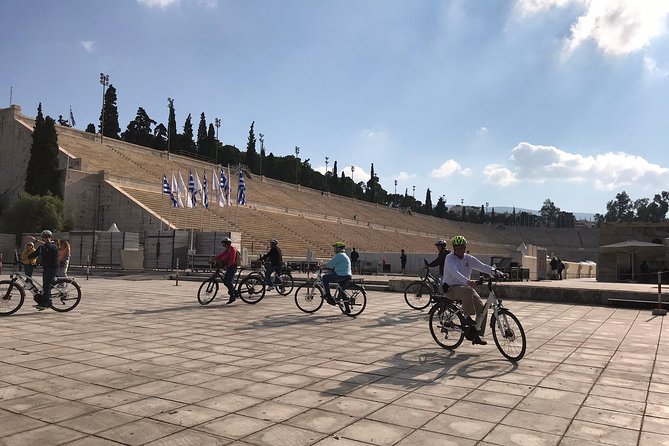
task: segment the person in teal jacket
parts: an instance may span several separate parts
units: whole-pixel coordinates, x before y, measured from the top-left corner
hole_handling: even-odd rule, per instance
[[[350,280],[352,276],[351,266],[351,262],[345,251],[345,244],[341,242],[337,242],[333,244],[336,254],[325,265],[325,267],[333,270],[333,271],[322,276],[322,280],[324,287],[326,301],[331,305],[337,305],[336,301],[332,297],[330,291],[330,283],[340,283]]]

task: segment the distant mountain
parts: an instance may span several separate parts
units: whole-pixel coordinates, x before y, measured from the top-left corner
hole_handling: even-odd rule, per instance
[[[582,220],[593,221],[595,213],[585,213],[573,212],[574,215],[577,221]],[[513,207],[502,206],[500,207],[495,207],[495,214],[503,214],[508,212],[509,214],[513,213]],[[541,213],[537,210],[528,209],[516,207],[516,215],[522,212],[526,212],[532,214],[538,215]],[[488,207],[488,212],[492,211],[492,207]]]

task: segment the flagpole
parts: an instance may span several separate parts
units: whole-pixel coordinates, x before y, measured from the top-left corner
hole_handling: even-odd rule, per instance
[[[160,222],[160,231],[164,230],[163,229],[163,213],[164,203],[164,199],[161,199]],[[161,196],[165,196],[164,189],[162,190],[161,191]],[[164,182],[162,187],[161,185],[161,190],[164,186]],[[165,178],[165,177],[166,176],[162,177]]]

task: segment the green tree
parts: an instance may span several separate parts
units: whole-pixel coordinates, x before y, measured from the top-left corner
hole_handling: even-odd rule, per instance
[[[193,139],[194,133],[193,135],[192,117],[190,113],[189,113],[184,123],[183,132],[178,139],[179,143],[178,147],[180,151],[191,153],[195,153],[195,144]]]
[[[481,205],[481,208],[479,214],[479,221],[480,223],[484,223],[485,221],[485,209],[484,205]]]
[[[155,127],[154,132],[154,137],[153,148],[160,150],[166,150],[167,146],[167,136],[168,134],[167,129],[164,124],[160,123]]]
[[[213,123],[209,123],[206,140],[205,144],[207,153],[209,158],[214,159],[216,155],[216,144],[218,143],[215,136],[215,129]]]
[[[206,138],[207,140],[207,126],[206,122],[205,113],[201,112],[197,135],[196,145],[197,149],[197,153],[202,156],[208,156],[207,149]]]
[[[428,188],[426,192],[425,204],[423,208],[423,213],[424,213],[428,215],[432,215],[433,211],[433,208],[431,196],[431,190]]]
[[[30,194],[39,195],[45,195],[50,194],[61,196],[58,168],[58,140],[54,120],[49,116],[43,118],[41,102],[38,107],[38,111],[32,135],[32,141],[26,173],[25,191]]]
[[[604,217],[606,222],[629,222],[633,221],[634,217],[633,203],[628,195],[624,190],[623,192],[617,194],[615,200],[609,201],[606,206],[607,211]]]
[[[547,227],[555,226],[557,216],[560,212],[560,208],[556,207],[554,203],[550,199],[546,199],[543,204],[540,210],[540,214],[546,223]]]
[[[150,118],[143,107],[139,107],[135,119],[129,122],[126,130],[122,134],[122,140],[147,147],[153,147],[155,138],[151,127],[156,124],[156,121]]]
[[[115,139],[120,139],[119,134],[121,130],[119,124],[118,118],[117,99],[116,90],[114,86],[110,84],[105,93],[104,99],[103,110],[100,116],[100,122],[104,137],[109,137]]]
[[[93,123],[89,123],[86,128],[85,131],[85,132],[94,134],[96,133],[96,129],[94,124]]]
[[[367,189],[365,194],[367,201],[374,203],[377,202],[377,195],[379,184],[379,179],[375,172],[374,165],[372,162],[370,172],[370,178],[366,184]]]
[[[443,196],[440,196],[434,208],[434,215],[437,217],[442,218],[446,218],[447,214],[446,202]]]
[[[258,157],[256,149],[256,138],[254,132],[254,120],[250,127],[248,139],[247,144],[245,162],[250,170],[253,172],[257,172],[257,157]],[[294,167],[297,168],[297,165]]]
[[[37,232],[47,229],[58,231],[62,230],[63,226],[63,202],[61,198],[51,195],[32,195],[25,192],[5,210],[0,218],[0,232],[19,235],[28,232]]]
[[[168,150],[172,150],[174,148],[173,144],[175,144],[177,140],[176,121],[174,103],[174,99],[168,97],[168,107],[169,111],[168,118],[167,141]]]

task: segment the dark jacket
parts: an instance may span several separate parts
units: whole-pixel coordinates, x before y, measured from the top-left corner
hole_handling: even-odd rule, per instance
[[[350,255],[350,259],[353,264],[354,264],[358,261],[359,257],[359,255],[357,251],[352,251]]]
[[[40,264],[44,269],[49,268],[57,268],[59,261],[59,251],[57,246],[54,241],[50,241],[45,243],[41,246],[36,249],[37,250],[27,257],[32,258],[39,257]]]
[[[443,276],[444,265],[446,256],[450,254],[450,250],[446,249],[442,251],[441,251],[436,259],[429,263],[428,264],[427,266],[432,267],[439,266],[439,272],[440,276]]]
[[[269,259],[271,266],[281,266],[283,263],[282,258],[282,254],[281,249],[277,246],[272,246],[268,252],[268,253],[260,257],[260,261],[261,260]]]

